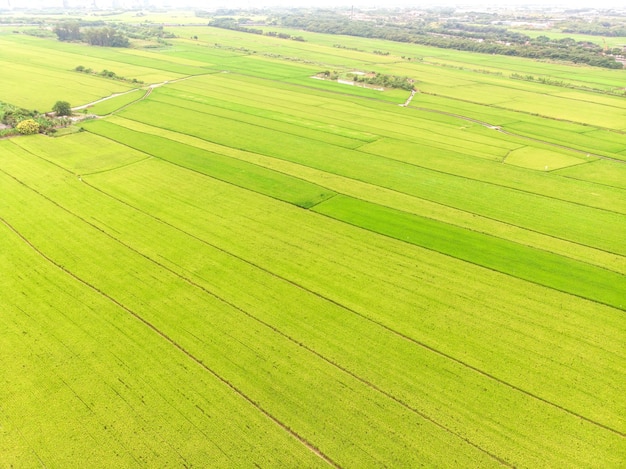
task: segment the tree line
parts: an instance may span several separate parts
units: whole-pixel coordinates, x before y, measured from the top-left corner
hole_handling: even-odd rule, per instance
[[[397,22],[380,19],[376,21],[356,21],[346,16],[322,12],[318,13],[307,13],[285,14],[275,19],[284,27],[322,33],[384,39],[399,42],[412,43],[429,46],[490,54],[517,56],[537,59],[560,60],[586,64],[593,66],[618,69],[623,68],[622,64],[609,55],[605,55],[602,47],[594,43],[566,38],[555,41],[542,35],[534,39],[524,34],[513,32],[501,27],[465,24],[452,21],[434,24],[423,21],[407,22]]]
[[[264,32],[263,29],[248,26],[248,20],[242,18],[238,20],[230,17],[224,18],[215,18],[207,25],[214,27],[244,32],[253,34],[264,35],[272,37],[277,37],[283,39],[289,39],[302,42],[306,40],[301,36],[295,36],[285,33],[273,31]]]
[[[80,22],[64,22],[56,25],[53,30],[57,37],[61,41],[76,41],[85,42],[91,45],[107,47],[129,47],[130,43],[127,36],[112,26],[105,26],[99,27],[95,26],[81,27]]]

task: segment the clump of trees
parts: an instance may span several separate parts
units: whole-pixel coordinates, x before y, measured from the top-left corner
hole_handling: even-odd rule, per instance
[[[567,33],[584,34],[608,37],[621,37],[626,36],[626,21],[615,18],[611,20],[603,19],[598,19],[594,21],[589,21],[580,19],[576,20],[571,19],[565,22],[560,25],[562,32]]]
[[[61,41],[82,41],[94,46],[113,47],[129,47],[130,43],[128,37],[112,26],[105,26],[99,27],[95,26],[81,27],[81,23],[76,21],[64,22],[57,24],[53,30],[57,37]]]
[[[250,20],[243,18],[237,20],[233,18],[228,17],[224,18],[215,18],[207,25],[214,27],[226,29],[267,36],[293,40],[301,42],[305,42],[305,39],[301,36],[293,36],[284,32],[269,31],[264,33],[263,29],[252,27],[250,27]]]
[[[398,76],[385,74],[376,72],[366,73],[349,73],[341,75],[336,71],[327,70],[318,74],[319,77],[329,80],[337,80],[343,77],[356,83],[360,83],[387,88],[402,89],[409,91],[414,90],[414,80],[413,80],[406,76]]]
[[[413,43],[429,46],[482,53],[525,57],[537,59],[560,60],[606,68],[621,69],[623,65],[605,52],[601,46],[587,41],[577,41],[571,38],[553,40],[544,35],[534,38],[499,26],[461,23],[457,21],[443,21],[439,18],[403,19],[380,17],[375,21],[355,21],[345,15],[335,14],[325,11],[297,13],[295,12],[275,18],[281,26],[322,33],[384,39],[398,42]]]
[[[78,72],[83,73],[104,77],[127,82],[135,84],[143,84],[144,82],[135,78],[132,79],[117,75],[115,72],[105,69],[99,72],[95,71],[91,68],[87,68],[79,64],[74,70]]]
[[[104,27],[100,28],[86,28],[82,34],[83,41],[91,45],[107,47],[129,47],[130,43],[128,38],[120,32],[111,27]]]
[[[20,122],[26,119],[32,118],[37,115],[37,111],[30,110],[12,105],[8,103],[4,103],[0,102],[0,120],[4,126],[13,128]]]
[[[40,113],[36,110],[30,110],[18,107],[8,103],[0,102],[0,136],[27,135],[39,133],[50,134],[54,133],[57,128],[68,126],[72,121],[67,116],[71,115],[71,108],[67,102],[63,101],[58,101],[53,108],[64,111],[67,105],[69,109],[68,114],[58,114],[54,116]]]

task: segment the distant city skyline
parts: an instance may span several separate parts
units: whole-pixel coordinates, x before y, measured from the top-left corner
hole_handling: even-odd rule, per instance
[[[229,7],[236,8],[289,7],[346,7],[353,6],[357,8],[386,7],[408,7],[423,8],[437,6],[480,7],[490,6],[495,7],[526,6],[541,8],[552,6],[571,9],[576,8],[612,8],[626,10],[624,0],[600,0],[592,2],[588,0],[553,0],[546,2],[515,0],[463,0],[459,1],[449,0],[438,1],[402,0],[383,1],[379,0],[265,0],[258,1],[248,0],[215,0],[207,2],[206,0],[63,0],[0,0],[0,8],[24,9],[29,8],[86,8],[94,5],[98,8],[134,8],[147,7],[178,8],[187,7],[209,9]]]

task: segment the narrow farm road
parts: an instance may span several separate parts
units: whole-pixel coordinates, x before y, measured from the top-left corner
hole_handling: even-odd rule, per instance
[[[163,82],[155,83],[146,86],[148,87],[136,88],[123,92],[111,94],[111,95],[83,105],[72,107],[72,111],[77,111],[81,110],[86,109],[97,104],[119,96],[122,96],[133,92],[139,89],[145,89],[145,94],[141,97],[136,100],[139,101],[145,99],[152,93],[153,89],[163,86],[167,84],[173,83],[191,78],[191,76],[187,76],[173,80],[167,80]]]

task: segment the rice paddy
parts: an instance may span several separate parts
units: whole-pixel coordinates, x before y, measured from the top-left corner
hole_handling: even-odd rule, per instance
[[[381,41],[304,33],[305,43],[199,26],[184,26],[170,48],[151,51],[95,48],[0,32],[0,63],[0,101],[45,109],[61,98],[78,107],[112,95],[118,96],[86,109],[97,116],[77,123],[81,131],[55,138],[39,135],[0,140],[0,303],[0,364],[0,467],[546,467],[620,467],[626,458],[626,247],[625,98],[510,79],[512,73],[540,71],[612,88],[625,73],[455,52]],[[414,76],[418,91],[407,106],[408,91],[378,91],[310,78],[326,68],[370,70]],[[113,70],[144,85],[73,72],[78,64]],[[360,50],[332,47],[338,41]],[[382,58],[374,50],[392,51]]]

